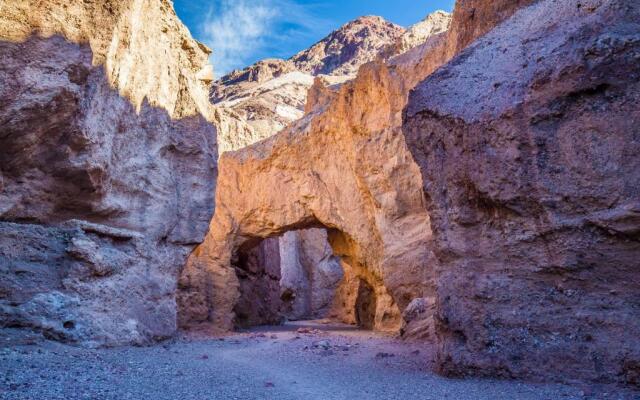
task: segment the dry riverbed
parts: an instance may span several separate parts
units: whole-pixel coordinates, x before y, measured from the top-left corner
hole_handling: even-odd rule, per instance
[[[358,399],[491,400],[640,399],[640,394],[609,387],[546,385],[508,381],[472,379],[457,380],[440,377],[432,372],[432,350],[429,345],[404,343],[387,336],[357,330],[347,326],[318,323],[300,323],[277,327],[265,327],[220,338],[183,337],[156,346],[90,350],[44,341],[16,332],[3,338],[0,344],[0,399],[65,399],[113,399],[196,400],[257,399],[309,400]]]

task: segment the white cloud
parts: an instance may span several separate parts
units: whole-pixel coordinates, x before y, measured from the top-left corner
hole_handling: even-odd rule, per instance
[[[302,50],[288,48],[294,40],[323,33],[329,25],[326,21],[314,16],[311,9],[312,5],[303,6],[292,0],[216,0],[201,26],[202,40],[213,49],[212,60],[216,76],[221,76],[237,68],[242,68],[255,61],[256,55],[267,53],[274,57],[283,55],[293,50]]]

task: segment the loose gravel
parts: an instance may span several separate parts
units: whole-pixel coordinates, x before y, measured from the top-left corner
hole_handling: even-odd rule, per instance
[[[221,338],[184,337],[152,347],[132,347],[109,349],[87,349],[69,346],[32,337],[10,335],[0,340],[0,400],[56,399],[65,400],[84,399],[223,400],[280,399],[285,400],[392,399],[453,400],[560,400],[587,399],[640,400],[640,394],[613,387],[571,386],[482,379],[447,379],[433,373],[433,349],[429,345],[400,342],[389,337],[340,325],[313,323],[261,328]]]

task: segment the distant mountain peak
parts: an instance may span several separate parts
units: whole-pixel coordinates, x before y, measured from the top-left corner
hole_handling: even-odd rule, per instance
[[[406,32],[405,28],[394,24],[378,16],[363,16],[345,24],[311,47],[297,54],[290,59],[299,70],[314,75],[354,75],[361,65],[376,58],[380,51],[394,43]]]

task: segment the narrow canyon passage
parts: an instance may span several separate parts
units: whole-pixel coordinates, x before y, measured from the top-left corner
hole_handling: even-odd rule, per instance
[[[227,14],[226,6],[262,12],[273,5],[273,20],[292,13],[309,0],[6,0],[0,1],[0,399],[182,399],[411,399],[547,399],[640,400],[640,37],[640,0],[447,0],[446,10],[435,10],[437,1],[362,2],[351,16],[344,1],[322,1],[334,9],[326,27],[316,9],[298,20],[319,30],[286,54],[279,42],[289,29],[273,25],[245,37],[256,21]],[[213,36],[240,46],[236,70],[213,68],[234,58]],[[264,55],[245,50],[278,36]],[[402,23],[392,16],[397,10],[413,15]]]
[[[373,329],[375,324],[377,297],[375,289],[364,277],[356,275],[350,265],[335,254],[328,240],[327,230],[322,228],[305,229],[289,231],[279,236],[249,241],[234,253],[231,262],[238,280],[239,293],[234,308],[234,326],[239,329],[270,324],[278,324],[288,321],[298,321],[322,319],[345,323],[367,329]]]

